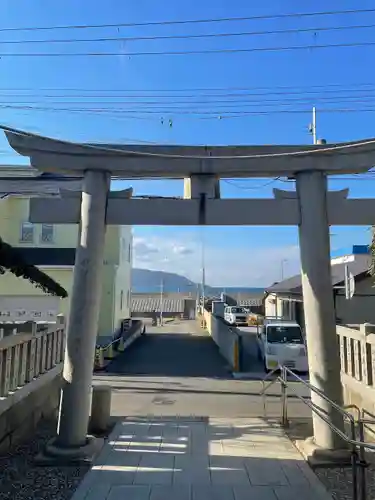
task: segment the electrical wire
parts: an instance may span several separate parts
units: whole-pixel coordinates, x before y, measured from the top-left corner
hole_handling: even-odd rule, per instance
[[[374,28],[375,24],[360,25],[317,27],[280,29],[274,30],[250,31],[215,33],[195,34],[171,35],[136,36],[120,37],[98,37],[82,39],[77,38],[61,39],[23,40],[0,40],[0,45],[36,44],[77,43],[91,43],[114,42],[126,42],[124,43],[139,41],[174,40],[201,39],[204,38],[217,38],[238,37],[271,35],[305,33],[314,33],[336,31],[346,31],[368,29]]]
[[[91,24],[79,25],[62,25],[34,27],[19,27],[1,28],[0,32],[39,31],[56,30],[84,29],[109,28],[157,26],[193,24],[198,24],[247,21],[254,21],[274,19],[281,19],[330,16],[335,15],[342,15],[363,14],[374,13],[375,9],[353,9],[351,10],[334,10],[328,11],[306,12],[279,14],[273,14],[237,17],[224,17],[201,19],[169,20],[160,21],[138,22],[116,23]]]
[[[363,146],[368,146],[375,145],[375,139],[367,139],[365,140],[328,146],[321,146],[317,147],[312,146],[306,149],[276,153],[268,153],[248,155],[199,155],[187,155],[175,154],[157,153],[149,151],[141,151],[115,147],[110,147],[102,145],[84,144],[58,139],[50,139],[31,132],[27,132],[9,127],[5,125],[0,125],[0,129],[6,132],[28,138],[51,140],[55,143],[67,146],[76,146],[85,149],[128,156],[150,157],[176,159],[219,160],[257,159],[307,156],[338,151],[344,151],[357,148]],[[46,153],[50,152],[55,154],[55,151],[49,151],[47,148],[39,151]],[[214,147],[219,149],[219,146]]]
[[[235,183],[230,180],[226,179],[221,179],[221,181],[225,183],[235,187],[239,189],[248,190],[259,190],[269,186],[273,184],[281,179],[280,177],[277,177],[273,179],[264,183],[265,184],[254,186],[243,186]]]
[[[38,89],[27,87],[0,87],[0,91],[23,91],[25,92],[38,90],[39,91],[49,91],[54,92],[63,91],[64,93],[69,92],[136,92],[134,93],[143,92],[149,93],[152,92],[205,92],[238,91],[261,90],[266,90],[269,95],[274,94],[275,89],[283,91],[287,91],[293,89],[303,93],[310,93],[311,89],[316,89],[314,92],[335,92],[348,91],[352,92],[357,91],[363,91],[358,87],[375,87],[374,82],[355,82],[346,84],[338,83],[329,83],[317,85],[300,86],[296,85],[278,86],[250,86],[242,87],[232,86],[204,88],[200,87],[196,88],[160,88],[150,89],[140,88],[120,89],[108,88],[110,89],[96,88],[91,89],[85,88],[48,88],[39,87]],[[344,86],[344,89],[339,88]]]
[[[223,97],[232,99],[228,102],[236,102],[237,98],[280,96],[295,97],[301,96],[300,99],[320,99],[319,94],[323,94],[324,98],[335,98],[375,97],[375,94],[367,94],[375,91],[375,87],[373,88],[367,88],[331,90],[286,92],[237,92],[199,94],[201,93],[180,95],[172,94],[140,94],[142,95],[126,94],[115,95],[107,94],[95,94],[91,95],[79,94],[60,94],[60,95],[31,93],[25,94],[24,93],[18,94],[11,92],[0,92],[0,97],[22,98],[59,99],[71,98],[78,99],[85,99],[83,102],[93,102],[86,99],[100,98],[111,99],[113,100],[109,102],[120,102],[113,99],[131,99],[135,103],[140,103],[139,99],[143,98],[150,99],[156,99],[156,102],[163,103],[164,101],[159,99],[173,99],[173,102],[182,102],[175,99],[189,99]],[[366,94],[360,95],[350,95],[359,93],[366,92]],[[349,95],[343,95],[342,92],[349,92]],[[203,101],[193,101],[194,102],[212,102],[205,100]],[[327,93],[329,95],[324,97]]]
[[[235,106],[254,105],[271,105],[306,104],[311,103],[318,104],[319,102],[334,103],[350,102],[351,103],[363,103],[372,102],[375,98],[375,92],[374,94],[314,96],[297,97],[295,96],[283,98],[263,98],[259,99],[257,95],[249,96],[237,95],[230,99],[191,99],[167,98],[170,100],[134,100],[134,98],[116,98],[109,96],[109,100],[77,100],[74,95],[74,100],[51,100],[47,98],[41,101],[31,100],[14,100],[0,101],[0,105],[5,105],[46,104],[83,105],[101,105],[105,104],[115,106],[117,110],[119,105],[135,106],[144,105],[149,108],[150,107],[157,108],[163,106],[163,109],[168,109],[165,105],[171,109],[181,108],[181,105],[188,105],[190,110],[192,105],[199,105],[200,108],[205,105],[231,105]],[[15,96],[6,96],[12,98]],[[90,96],[89,99],[95,99]]]
[[[96,108],[80,108],[66,107],[64,108],[43,106],[9,105],[0,105],[0,109],[7,110],[37,111],[48,112],[82,113],[125,118],[132,119],[147,119],[147,116],[153,116],[159,120],[163,120],[165,116],[169,117],[178,116],[186,118],[193,118],[214,120],[232,118],[242,118],[248,116],[262,116],[280,114],[306,114],[311,113],[311,108],[301,109],[273,109],[265,110],[237,111],[221,109],[217,110],[201,110],[175,109],[177,110],[163,108],[159,109],[140,109]],[[374,112],[375,107],[369,108],[320,108],[319,113],[351,113]]]
[[[276,52],[303,50],[313,50],[333,48],[347,48],[370,47],[375,46],[375,40],[368,42],[349,42],[334,44],[313,44],[307,45],[285,46],[262,47],[244,48],[210,49],[185,50],[177,51],[153,51],[125,52],[121,51],[117,52],[53,52],[49,53],[45,52],[35,53],[31,52],[25,53],[0,53],[0,58],[7,57],[86,57],[111,57],[115,56],[128,57],[151,56],[171,56],[194,55],[228,54],[241,53]]]

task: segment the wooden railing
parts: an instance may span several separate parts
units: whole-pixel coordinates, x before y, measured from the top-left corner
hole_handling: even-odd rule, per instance
[[[375,325],[369,324],[363,324],[357,329],[341,326],[337,326],[337,333],[339,342],[341,363],[341,371],[356,380],[370,387],[375,387]]]
[[[51,369],[62,362],[64,354],[64,326],[60,324],[52,325],[47,331],[35,335],[29,334],[19,334],[7,337],[0,341],[0,397],[6,397],[11,393],[15,391]]]

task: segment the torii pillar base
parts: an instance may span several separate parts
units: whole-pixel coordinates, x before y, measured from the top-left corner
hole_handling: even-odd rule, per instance
[[[64,466],[71,466],[88,465],[92,464],[102,449],[105,443],[104,438],[97,438],[93,436],[87,436],[87,440],[85,445],[77,447],[71,447],[63,448],[57,443],[55,438],[48,442],[42,452],[37,455],[34,460],[35,465],[47,467]]]

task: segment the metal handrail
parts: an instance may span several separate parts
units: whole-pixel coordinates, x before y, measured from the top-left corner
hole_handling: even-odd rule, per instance
[[[323,410],[313,403],[310,404],[307,399],[300,395],[292,388],[294,395],[314,411],[324,420],[327,418],[327,422],[332,430],[338,434],[344,440],[349,444],[368,449],[375,450],[375,444],[368,443],[351,439],[330,422],[328,418],[318,412],[323,411]],[[302,379],[291,370],[284,366],[277,368],[267,375],[270,375],[281,369],[281,371],[285,370],[285,372],[293,376],[298,381],[331,404],[335,409],[349,420],[354,423],[358,422],[352,415],[334,402],[323,393],[318,388]],[[288,381],[279,376],[273,380],[265,389],[260,392],[260,396],[263,396],[266,390],[278,381],[290,388]],[[263,382],[267,377],[261,381]]]
[[[364,441],[364,423],[373,423],[375,422],[364,418],[364,412],[359,410],[359,408],[352,405],[345,407],[348,409],[357,409],[359,417],[357,421],[353,415],[337,404],[316,387],[303,379],[287,367],[281,365],[276,368],[267,374],[262,381],[263,385],[263,389],[259,395],[265,397],[267,390],[278,381],[281,383],[282,413],[282,425],[288,426],[287,409],[287,388],[291,388],[287,376],[288,374],[327,402],[345,418],[350,421],[351,431],[351,437],[347,436],[344,432],[337,428],[324,413],[320,407],[305,397],[299,395],[296,390],[292,387],[293,394],[299,399],[324,421],[325,421],[332,431],[351,447],[351,459],[353,479],[353,500],[358,500],[358,484],[357,467],[360,467],[360,487],[359,492],[361,500],[366,500],[367,496],[366,477],[366,473],[365,468],[367,465],[364,454],[366,449],[375,450],[375,444],[371,444]],[[266,387],[265,383],[267,379],[281,369],[281,375],[272,380]],[[360,440],[356,440],[356,423],[359,427],[359,434]],[[265,404],[264,400],[264,410],[266,413]],[[357,447],[360,450],[358,455]]]
[[[115,338],[111,340],[108,344],[102,345],[96,345],[96,349],[103,350],[105,350],[109,348],[109,347],[118,343],[120,343],[120,341],[123,335],[122,334],[125,332],[121,332],[121,334],[118,338]],[[145,326],[141,325],[142,329],[144,329],[144,327]]]

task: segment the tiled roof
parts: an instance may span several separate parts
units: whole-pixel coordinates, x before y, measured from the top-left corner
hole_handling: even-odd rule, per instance
[[[156,297],[148,296],[142,297],[138,296],[132,296],[132,312],[137,313],[148,313],[153,311],[160,312],[160,304],[161,300],[160,297]],[[184,311],[185,302],[183,298],[163,298],[162,308],[164,312],[179,313],[183,313]]]
[[[273,285],[266,290],[269,293],[279,293],[302,294],[302,290],[301,275],[297,275]],[[355,278],[366,277],[368,270],[368,265],[366,261],[361,260],[352,262],[348,265],[349,271]],[[332,286],[337,286],[344,282],[345,278],[345,264],[336,264],[331,266],[332,276]]]
[[[239,299],[237,303],[241,306],[247,307],[245,306],[261,306],[263,301],[262,302],[262,298],[250,298],[248,299]]]

